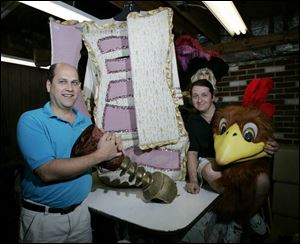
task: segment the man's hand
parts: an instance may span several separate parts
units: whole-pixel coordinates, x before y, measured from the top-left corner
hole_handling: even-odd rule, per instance
[[[99,156],[101,156],[102,160],[100,161],[107,161],[111,159],[122,155],[124,153],[118,149],[121,147],[119,142],[119,145],[117,142],[116,136],[117,135],[106,132],[101,138],[98,143],[97,147],[97,151],[99,151]]]

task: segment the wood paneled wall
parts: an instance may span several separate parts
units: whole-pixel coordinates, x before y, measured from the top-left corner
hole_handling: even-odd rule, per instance
[[[23,112],[43,106],[48,100],[48,95],[46,88],[47,70],[5,63],[1,63],[1,151],[0,174],[0,193],[5,199],[3,207],[5,210],[2,217],[4,225],[3,234],[5,234],[1,237],[9,243],[14,243],[18,242],[18,236],[19,224],[18,222],[20,210],[20,176],[24,163],[17,145],[16,134],[16,128],[18,119]]]
[[[5,162],[18,157],[18,149],[16,139],[16,127],[18,119],[23,112],[43,106],[48,100],[48,95],[46,88],[47,70],[43,69],[29,67],[25,66],[6,63],[1,62],[1,146],[3,150],[1,154],[1,162]]]

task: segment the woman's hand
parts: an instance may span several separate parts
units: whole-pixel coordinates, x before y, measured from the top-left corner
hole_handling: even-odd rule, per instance
[[[279,149],[279,144],[272,138],[268,138],[268,139],[264,148],[264,151],[271,156],[273,156]]]
[[[213,167],[212,163],[207,163],[209,164],[205,165],[202,171],[202,175],[205,180],[207,181],[211,188],[215,190],[217,192],[221,193],[223,190],[223,188],[217,185],[215,182],[218,179],[222,176],[222,172],[221,171],[217,171],[213,169]]]
[[[195,194],[199,193],[200,191],[200,187],[198,183],[199,182],[187,182],[185,186],[185,190],[190,193]]]

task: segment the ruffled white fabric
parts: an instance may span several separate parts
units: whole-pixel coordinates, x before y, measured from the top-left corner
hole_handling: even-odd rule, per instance
[[[171,39],[169,13],[167,8],[154,15],[150,14],[145,15],[136,13],[129,15],[127,19],[128,27],[128,37],[132,70],[132,75],[137,124],[139,139],[139,145],[141,149],[145,149],[171,143],[178,142],[179,138],[179,131],[177,125],[175,105],[171,94],[172,84],[168,83],[170,79],[167,73],[171,73],[172,69],[170,57],[172,53]]]
[[[95,103],[94,114],[95,121],[98,127],[104,128],[105,106],[134,107],[137,119],[137,131],[112,131],[122,137],[124,149],[139,145],[141,149],[156,148],[175,150],[180,151],[180,166],[175,169],[162,171],[175,180],[184,180],[186,172],[186,154],[189,144],[188,138],[178,107],[183,104],[182,95],[179,82],[173,38],[171,31],[173,14],[171,8],[161,8],[147,12],[129,13],[127,22],[110,20],[105,23],[85,22],[81,23],[83,39],[88,50],[89,56],[84,84],[84,97],[87,101],[93,98]],[[111,81],[125,80],[131,78],[133,86],[133,96],[123,97],[107,101],[107,92]],[[124,48],[103,52],[98,48],[99,40],[111,37],[128,37],[129,48]],[[131,69],[119,72],[107,72],[106,60],[122,58],[129,56]],[[99,176],[110,181],[117,181],[122,183],[128,180],[128,176],[119,177],[119,171],[111,172],[98,170]],[[150,172],[158,171],[154,168],[145,166],[146,170]]]

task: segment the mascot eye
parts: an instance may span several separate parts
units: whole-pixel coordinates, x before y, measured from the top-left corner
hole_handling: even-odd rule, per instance
[[[224,118],[222,118],[219,123],[219,134],[221,135],[226,131],[227,127],[227,120]]]
[[[247,123],[246,123],[243,128],[243,136],[246,141],[251,142],[255,139],[257,135],[258,129],[256,125],[257,124],[255,124],[251,122]]]

